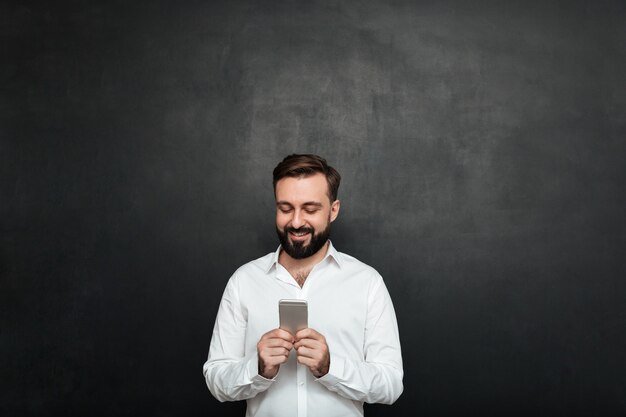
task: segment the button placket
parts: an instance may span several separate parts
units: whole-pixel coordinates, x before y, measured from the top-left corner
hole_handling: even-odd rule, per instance
[[[306,374],[307,370],[306,366],[301,364],[297,364],[297,381],[298,403],[298,417],[306,417],[307,413],[307,404],[306,381]]]

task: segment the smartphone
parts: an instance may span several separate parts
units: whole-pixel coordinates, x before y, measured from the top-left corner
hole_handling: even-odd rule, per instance
[[[279,301],[279,316],[280,328],[290,332],[293,336],[300,330],[307,328],[308,314],[307,304],[306,300],[294,299],[283,299]]]

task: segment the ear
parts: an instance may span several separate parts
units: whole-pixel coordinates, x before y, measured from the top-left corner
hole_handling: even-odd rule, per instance
[[[339,213],[340,209],[340,202],[339,200],[335,200],[331,205],[330,217],[330,221],[333,222],[337,217]]]

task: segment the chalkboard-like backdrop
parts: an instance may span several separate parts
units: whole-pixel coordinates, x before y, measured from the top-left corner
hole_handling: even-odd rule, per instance
[[[368,416],[607,416],[626,415],[626,57],[625,2],[483,1],[460,2],[280,1],[16,2],[0,6],[0,414],[4,416],[243,416],[244,404],[220,404],[209,395],[201,374],[220,297],[229,275],[241,264],[276,249],[270,171],[284,155],[294,152],[320,153],[342,172],[342,213],[332,232],[336,247],[376,267],[384,277],[397,309],[405,364],[405,393],[394,406],[367,406]]]

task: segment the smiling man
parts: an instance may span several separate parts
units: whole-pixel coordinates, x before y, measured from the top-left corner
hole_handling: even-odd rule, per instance
[[[340,181],[340,174],[317,155],[289,155],[274,169],[273,178],[276,206],[276,227],[280,245],[276,251],[244,265],[235,272],[228,282],[219,307],[207,360],[202,369],[210,392],[220,401],[247,400],[246,416],[291,417],[363,416],[363,402],[392,404],[399,397],[403,389],[402,381],[403,373],[400,344],[395,314],[389,294],[380,275],[372,268],[352,257],[336,250],[329,239],[332,222],[338,218],[340,203],[337,196]],[[279,299],[303,299],[308,303],[308,327],[293,334],[278,328],[278,303]]]

